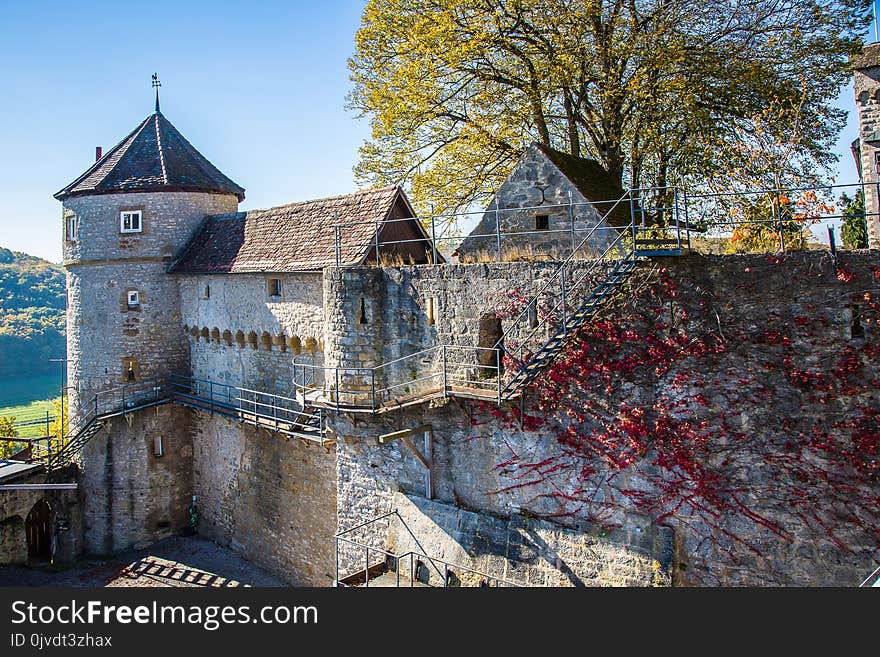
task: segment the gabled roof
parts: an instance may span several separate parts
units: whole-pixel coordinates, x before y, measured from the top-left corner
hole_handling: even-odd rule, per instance
[[[194,148],[158,110],[146,118],[136,128],[77,179],[54,195],[59,201],[72,196],[133,192],[185,191],[235,194],[241,202],[246,191],[222,173]]]
[[[578,190],[590,202],[611,201],[616,201],[624,195],[624,190],[618,181],[613,178],[599,162],[591,159],[576,157],[540,144],[534,144]],[[629,202],[621,202],[612,210],[608,220],[612,225],[619,226],[629,225],[631,218]],[[599,212],[603,214],[611,209],[611,203],[598,206]]]
[[[209,216],[170,271],[182,274],[223,274],[227,273],[316,271],[336,264],[336,226],[341,224],[339,263],[347,265],[361,265],[373,251],[376,225],[389,219],[414,216],[411,207],[403,191],[397,185],[382,188],[365,190],[345,195],[290,204],[266,209]],[[427,236],[417,219],[406,223],[416,242]],[[382,246],[382,254],[394,249]],[[422,257],[426,248],[421,245]],[[381,235],[380,239],[391,241]]]

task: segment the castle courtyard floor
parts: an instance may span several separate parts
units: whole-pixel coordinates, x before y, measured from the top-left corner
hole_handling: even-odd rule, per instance
[[[108,587],[229,587],[252,586],[287,586],[283,581],[257,566],[249,562],[233,551],[199,536],[166,539],[142,550],[126,552],[105,560],[85,560],[65,569],[31,568],[20,566],[0,566],[0,586]]]

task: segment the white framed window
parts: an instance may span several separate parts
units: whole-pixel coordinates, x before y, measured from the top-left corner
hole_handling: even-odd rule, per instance
[[[75,213],[69,212],[65,212],[65,237],[67,241],[75,241],[77,238],[77,217]]]
[[[143,228],[142,221],[142,210],[124,210],[120,212],[120,233],[141,233]]]
[[[267,280],[268,292],[268,297],[280,298],[282,295],[282,283],[280,278],[270,278]]]
[[[129,308],[136,307],[140,305],[139,296],[139,290],[129,290],[127,293],[127,304]]]

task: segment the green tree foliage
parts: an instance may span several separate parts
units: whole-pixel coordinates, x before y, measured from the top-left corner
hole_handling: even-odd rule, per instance
[[[0,438],[13,438],[19,435],[14,425],[15,421],[15,417],[0,416]],[[0,458],[8,458],[16,453],[25,446],[25,443],[21,443],[3,440],[0,440]],[[3,253],[0,253],[1,258]]]
[[[845,247],[851,249],[863,249],[868,248],[868,238],[865,211],[864,195],[861,189],[856,192],[853,198],[844,193],[841,197],[840,202],[843,207],[842,211],[843,221],[841,228],[842,241]]]
[[[744,223],[738,224],[729,240],[728,252],[736,253],[767,252],[781,249],[780,232],[784,238],[785,250],[802,250],[806,248],[810,234],[806,227],[804,216],[797,213],[797,204],[792,202],[788,197],[774,194],[769,194],[737,207],[737,218]]]
[[[848,59],[859,48],[871,5],[865,0],[744,0],[734,3],[718,0],[369,0],[350,63],[353,85],[349,106],[370,118],[373,137],[362,146],[356,172],[361,182],[406,184],[423,209],[429,200],[441,211],[454,211],[483,200],[499,185],[526,144],[536,141],[575,155],[596,158],[621,182],[635,187],[723,177],[729,170],[748,171],[750,148],[770,135],[786,145],[794,128],[787,120],[760,121],[768,105],[796,108],[801,130],[784,162],[794,176],[802,167],[823,169],[833,162],[832,147],[846,114],[833,103],[849,76]]]
[[[57,357],[65,353],[64,327],[65,323],[65,274],[61,267],[35,257],[0,248],[0,376],[48,371],[58,366],[48,362],[51,357]]]

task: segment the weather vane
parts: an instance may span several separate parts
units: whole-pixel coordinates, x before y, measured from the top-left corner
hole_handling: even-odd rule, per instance
[[[159,101],[159,87],[161,87],[161,83],[159,79],[158,74],[154,72],[152,75],[152,86],[156,91],[156,97],[155,110],[158,114],[160,110]]]

